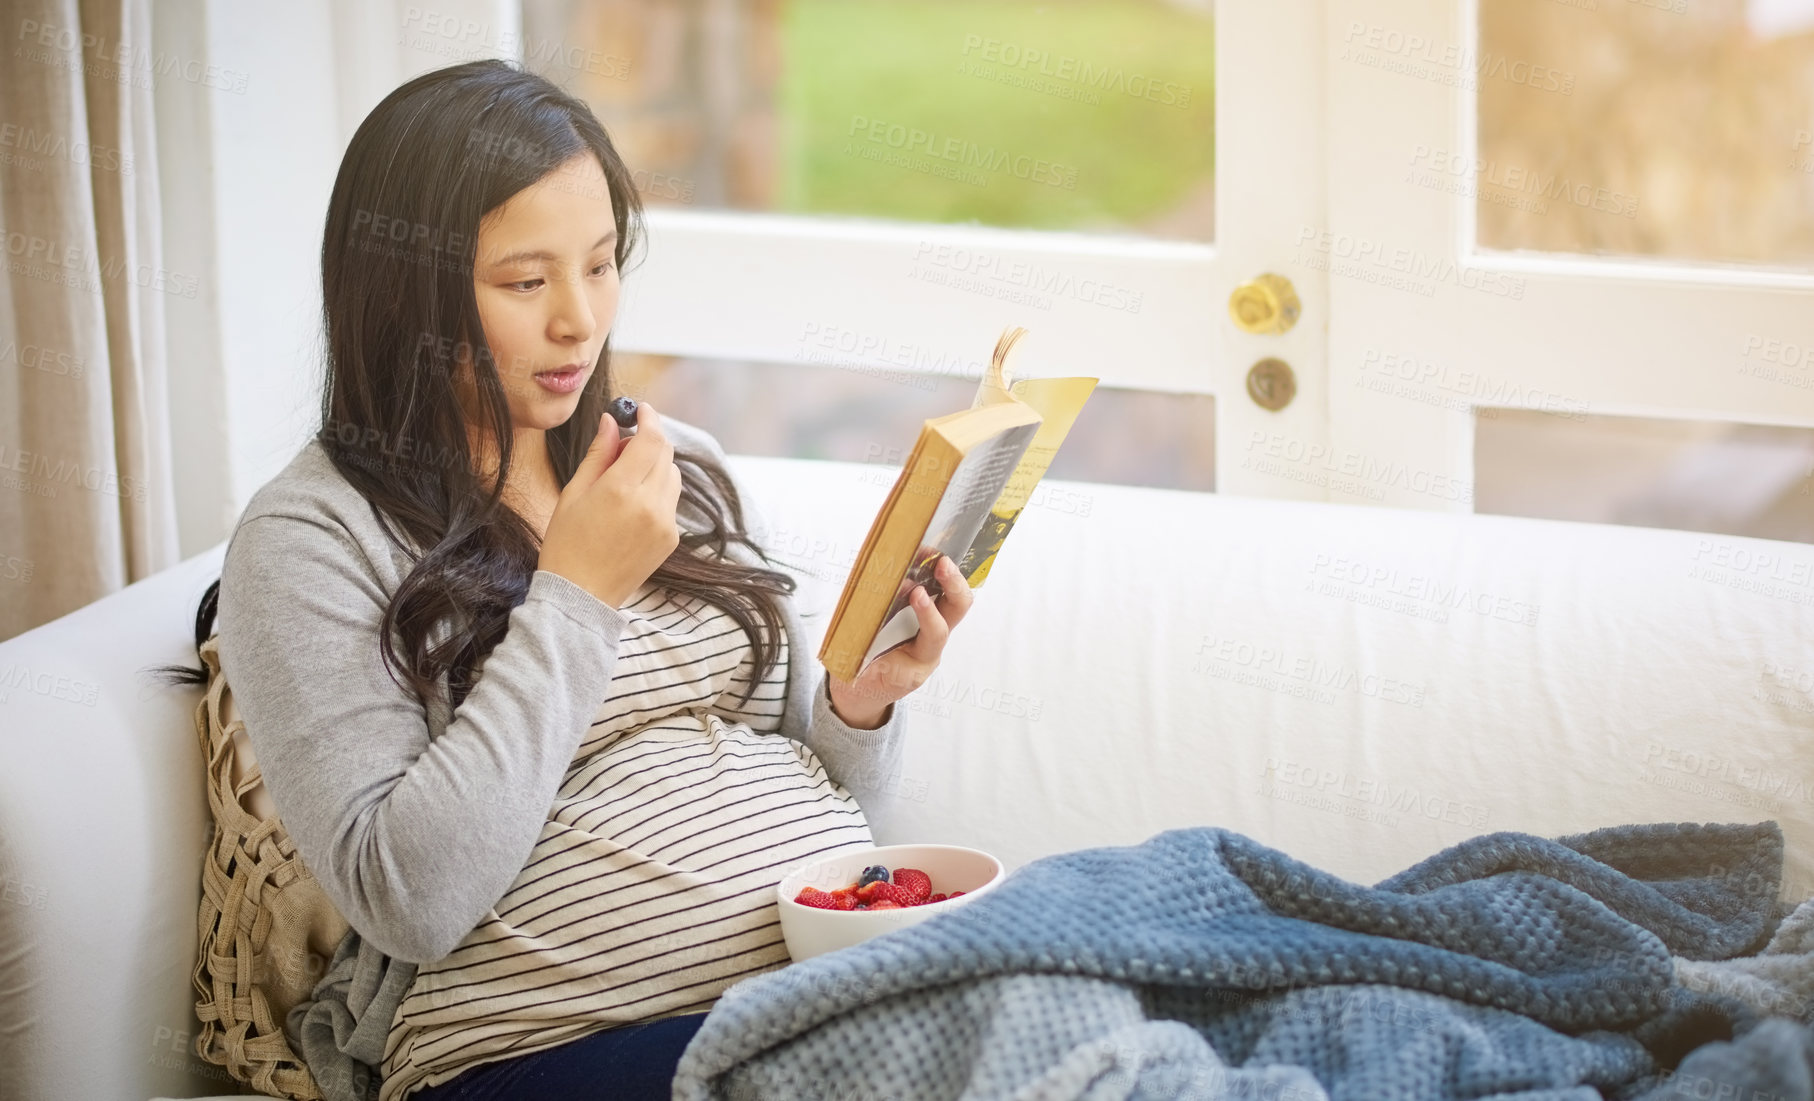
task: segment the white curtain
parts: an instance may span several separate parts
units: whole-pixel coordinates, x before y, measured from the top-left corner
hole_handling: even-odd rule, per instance
[[[165,305],[169,298],[209,293],[199,273],[169,270],[162,243],[153,89],[158,81],[190,79],[183,57],[162,57],[152,48],[151,0],[0,0],[7,42],[0,64],[0,238],[5,242],[5,270],[0,275],[0,639],[18,634],[176,563],[178,546],[168,409]]]

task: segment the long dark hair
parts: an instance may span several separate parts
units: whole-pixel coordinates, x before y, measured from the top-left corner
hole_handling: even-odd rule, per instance
[[[510,62],[486,59],[430,71],[403,84],[372,110],[352,138],[332,190],[321,254],[327,367],[318,440],[339,471],[370,501],[384,528],[414,562],[382,618],[380,652],[394,681],[400,669],[419,700],[426,701],[444,673],[456,708],[472,686],[472,670],[505,635],[511,610],[525,599],[539,557],[539,540],[530,524],[500,500],[511,461],[513,429],[503,383],[483,332],[472,281],[480,218],[576,155],[595,155],[608,183],[618,235],[616,258],[620,273],[641,235],[641,206],[629,173],[591,109],[547,80]],[[751,637],[756,672],[744,689],[744,701],[778,661],[783,621],[778,598],[796,589],[790,575],[728,560],[729,543],[740,543],[770,561],[745,530],[741,501],[727,471],[711,456],[676,448],[683,514],[689,506],[704,518],[704,531],[683,530],[678,547],[649,578],[686,604],[692,597],[720,607]],[[562,486],[572,477],[615,393],[608,339],[571,419],[546,433],[550,461]],[[497,448],[498,469],[489,481],[475,469],[465,417],[453,384],[457,353],[465,350],[483,419]],[[193,627],[198,651],[210,635],[218,604],[218,578],[205,593]],[[170,683],[204,684],[204,669],[163,665]],[[442,622],[451,628],[446,640],[432,646],[428,636]]]

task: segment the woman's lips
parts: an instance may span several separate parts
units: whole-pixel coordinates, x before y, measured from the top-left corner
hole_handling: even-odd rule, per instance
[[[586,368],[582,367],[569,367],[560,370],[535,374],[534,379],[539,385],[553,393],[566,394],[577,390],[583,382]]]

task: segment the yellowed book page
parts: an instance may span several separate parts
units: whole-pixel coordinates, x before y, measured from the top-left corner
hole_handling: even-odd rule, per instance
[[[1009,382],[1011,375],[1007,368],[1007,357],[1014,347],[1025,335],[1027,330],[1017,326],[1004,330],[992,354],[991,361],[982,378],[972,404],[972,409],[991,404],[1016,400],[1010,392]]]
[[[991,510],[991,515],[959,566],[971,588],[979,587],[986,579],[997,552],[1099,381],[1093,377],[1022,379],[1009,388],[1012,400],[1021,400],[1042,414],[1042,422],[1022,459]]]

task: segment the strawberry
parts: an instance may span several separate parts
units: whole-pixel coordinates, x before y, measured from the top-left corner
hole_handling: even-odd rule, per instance
[[[867,909],[874,910],[888,910],[905,908],[900,904],[887,899],[883,899],[870,905]]]
[[[841,909],[838,901],[830,894],[809,886],[803,889],[796,897],[794,901],[799,904],[813,908],[828,909]]]
[[[945,900],[948,896],[943,892],[932,894],[927,900],[927,904],[940,902]]]
[[[898,868],[893,875],[893,884],[901,890],[916,904],[927,901],[932,893],[930,877],[921,870],[909,868]]]
[[[898,907],[913,905],[913,900],[898,885],[885,881],[874,881],[859,889],[857,897],[870,904],[873,909],[877,903],[884,901],[892,902]]]
[[[854,891],[839,890],[830,893],[830,897],[836,901],[836,909],[843,911],[854,910],[858,904],[858,899]]]

